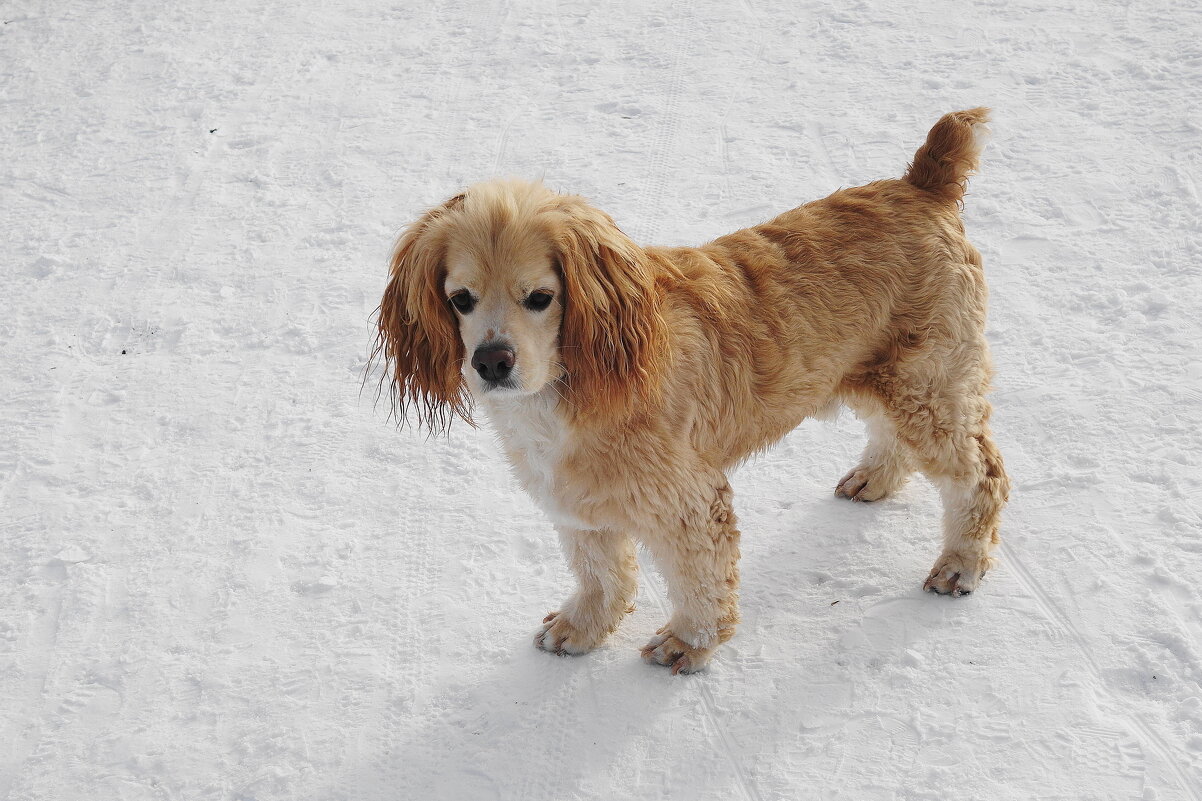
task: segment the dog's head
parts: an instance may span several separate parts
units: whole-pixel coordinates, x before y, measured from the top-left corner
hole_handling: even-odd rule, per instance
[[[648,255],[619,230],[610,217],[577,197],[559,195],[536,183],[508,181],[479,184],[427,212],[401,234],[391,261],[391,276],[380,307],[378,347],[401,414],[412,406],[419,420],[433,430],[444,429],[454,415],[471,422],[472,398],[515,398],[547,391],[557,392],[575,416],[615,418],[631,412],[635,399],[652,397],[665,343],[660,291]]]

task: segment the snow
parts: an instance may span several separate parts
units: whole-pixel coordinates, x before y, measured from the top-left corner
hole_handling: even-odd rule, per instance
[[[1124,4],[862,0],[829,7],[772,0],[684,4],[376,3],[62,3],[15,0],[4,5],[0,30],[0,342],[0,799],[945,799],[1202,799],[1202,498],[1199,469],[1202,447],[1202,200],[1202,7],[1169,0]],[[831,490],[863,447],[857,421],[809,422],[732,478],[743,531],[743,626],[705,674],[678,678],[640,661],[636,650],[665,618],[663,581],[645,564],[637,610],[601,651],[562,659],[535,650],[530,638],[571,587],[550,524],[517,489],[489,432],[457,425],[446,439],[392,426],[360,386],[391,238],[423,209],[481,178],[512,173],[590,197],[642,243],[696,244],[844,186],[899,174],[939,114],[984,103],[995,108],[994,135],[965,205],[968,231],[984,255],[993,295],[988,333],[997,363],[995,430],[1015,483],[999,566],[971,598],[924,596],[919,587],[938,549],[939,499],[921,479],[892,500],[868,507],[835,500]]]

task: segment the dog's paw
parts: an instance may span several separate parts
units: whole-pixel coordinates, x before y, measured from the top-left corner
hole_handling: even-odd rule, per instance
[[[836,496],[860,502],[872,502],[884,499],[901,487],[905,482],[905,476],[900,476],[879,467],[861,464],[852,470],[840,480],[835,489]]]
[[[575,625],[561,612],[552,612],[544,618],[543,624],[534,639],[535,646],[545,651],[559,655],[579,655],[589,652],[598,646],[605,636],[591,635]]]
[[[969,594],[976,590],[991,564],[989,557],[983,556],[969,556],[953,553],[945,553],[938,558],[923,586],[924,591],[956,597]]]
[[[678,637],[665,627],[654,636],[641,651],[642,658],[649,662],[670,667],[673,675],[694,673],[702,670],[710,663],[716,647],[699,648],[690,645]]]

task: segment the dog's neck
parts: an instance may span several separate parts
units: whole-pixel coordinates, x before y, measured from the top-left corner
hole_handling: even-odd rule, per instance
[[[578,530],[590,528],[570,503],[565,503],[560,471],[563,461],[573,447],[572,433],[561,412],[562,399],[552,386],[532,395],[486,395],[479,403],[485,409],[520,482],[534,500],[556,525]]]
[[[531,445],[540,440],[558,439],[562,428],[562,420],[558,412],[561,397],[551,386],[536,393],[521,395],[513,393],[488,392],[478,399],[496,430],[507,443]]]

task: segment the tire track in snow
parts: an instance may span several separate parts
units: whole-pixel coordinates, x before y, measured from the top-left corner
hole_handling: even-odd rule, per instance
[[[802,129],[806,136],[812,140],[817,147],[821,162],[815,163],[814,177],[820,178],[825,187],[816,187],[819,192],[833,193],[844,185],[839,177],[839,171],[836,167],[834,159],[825,142],[826,130],[821,123],[814,121],[806,121]]]
[[[48,773],[53,775],[55,765],[63,756],[64,740],[68,741],[82,729],[98,729],[116,710],[107,708],[102,715],[86,715],[98,688],[89,668],[96,660],[97,631],[106,608],[105,597],[111,579],[108,566],[85,563],[69,564],[57,562],[64,574],[53,614],[48,652],[61,655],[48,666],[41,682],[36,727],[24,741],[25,755],[12,777],[13,795],[19,798],[22,791],[35,798]]]
[[[659,233],[662,223],[662,201],[667,185],[667,172],[678,145],[678,134],[681,122],[679,110],[681,97],[684,90],[684,32],[678,29],[671,34],[671,47],[665,59],[669,69],[662,109],[662,118],[651,141],[649,165],[644,172],[645,178],[639,193],[641,201],[630,229],[636,242],[650,243]],[[677,12],[674,5],[666,12],[670,18]]]
[[[356,798],[388,801],[407,796],[425,777],[446,775],[441,767],[451,755],[440,753],[431,742],[407,742],[407,724],[423,720],[423,690],[431,679],[429,663],[431,640],[425,629],[431,624],[419,602],[431,596],[431,589],[441,587],[440,575],[431,575],[435,569],[427,533],[413,528],[408,520],[400,519],[388,522],[389,529],[380,536],[406,545],[402,556],[387,560],[388,549],[384,549],[370,574],[372,587],[381,592],[392,590],[394,594],[386,608],[387,647],[378,691],[368,695],[381,704],[377,725],[372,724],[370,711],[364,714],[360,751],[355,782],[360,790]],[[491,9],[480,4],[433,10],[433,24],[439,27],[430,40],[439,42],[446,57],[436,72],[446,89],[438,95],[440,130],[460,131],[470,127],[468,94],[482,94],[481,81],[495,81],[494,70],[477,71],[478,62],[488,63],[507,43],[512,28],[513,8],[505,2],[500,20],[490,17]],[[514,114],[502,132],[493,166],[500,164]],[[465,180],[455,159],[447,165],[451,183]],[[412,753],[400,753],[403,745],[422,747],[424,759],[416,759]],[[472,68],[465,68],[462,53],[469,54]],[[387,569],[398,562],[403,562],[403,570]],[[406,667],[402,684],[400,665]],[[363,766],[370,766],[370,777],[366,775]],[[404,619],[403,634],[398,622]],[[398,467],[398,476],[407,474]]]
[[[429,661],[433,638],[425,630],[432,624],[421,604],[440,584],[441,570],[432,559],[429,533],[435,525],[417,530],[407,518],[389,518],[378,535],[380,540],[399,544],[394,549],[381,542],[368,577],[372,590],[389,597],[375,617],[383,619],[386,645],[379,676],[365,691],[368,707],[355,721],[361,728],[347,766],[353,773],[347,781],[358,790],[353,798],[386,801],[407,797],[424,777],[446,775],[440,767],[450,755],[439,753],[432,742],[411,742],[407,736],[413,724],[422,721],[426,700],[422,694],[432,678]],[[479,63],[490,63],[500,48],[506,48],[514,10],[506,2],[498,20],[493,15],[498,11],[481,4],[459,4],[431,9],[429,40],[438,44],[443,58],[427,81],[431,89],[422,100],[435,99],[439,131],[461,131],[471,128],[471,99],[485,91],[481,88],[496,80],[494,70],[477,70]],[[454,186],[468,178],[461,172],[463,161],[453,159],[445,164],[445,174]],[[493,165],[500,164],[508,134],[508,124],[502,134]],[[405,748],[424,748],[422,760],[401,750]],[[398,477],[409,474],[401,465],[390,465]],[[402,504],[393,508],[410,508],[413,504]],[[396,455],[404,455],[398,442]]]
[[[632,228],[636,241],[649,242],[659,234],[662,220],[660,209],[667,184],[667,171],[678,144],[678,134],[681,122],[679,110],[681,97],[684,90],[684,31],[673,31],[671,49],[667,59],[670,70],[663,107],[663,117],[652,140],[650,162],[645,172],[646,178],[641,191],[642,207]],[[747,778],[726,730],[721,724],[711,689],[702,681],[697,684],[701,711],[711,728],[716,733],[718,749],[730,765],[742,796],[749,801],[763,801],[757,787]],[[666,621],[670,616],[670,610],[662,592],[644,566],[640,570],[640,574]],[[677,12],[674,6],[666,12],[671,16]]]
[[[747,72],[742,79],[733,84],[717,126],[718,142],[718,152],[721,164],[724,199],[728,204],[735,196],[731,176],[731,164],[728,145],[729,139],[727,124],[733,109],[736,98],[740,96],[750,79],[750,75],[761,60],[767,43],[760,33],[760,16],[749,0],[740,0],[739,4],[748,19],[747,27],[752,30],[759,42],[749,62]]]
[[[733,745],[726,731],[720,723],[716,704],[711,691],[703,676],[697,685],[701,702],[699,707],[712,729],[717,733],[719,749],[730,765],[743,796],[748,801],[764,801],[756,785],[748,779],[738,759]],[[665,620],[670,619],[671,611],[663,594],[645,565],[640,565],[640,577],[658,606]]]
[[[25,461],[24,452],[22,451],[15,454],[14,467],[9,475],[0,486],[0,508],[3,508],[8,492],[15,483],[18,477],[24,474]],[[10,522],[5,524],[0,524],[0,530],[12,524]]]
[[[580,710],[585,706],[579,702],[580,696],[578,689],[583,674],[576,674],[558,688],[551,698],[542,698],[537,706],[537,711],[528,727],[531,731],[555,731],[554,739],[540,755],[544,764],[553,766],[571,764],[571,759],[565,758],[569,732],[580,732]],[[526,771],[526,780],[514,798],[521,799],[549,799],[557,797],[544,771]]]
[[[45,612],[34,619],[29,635],[29,642],[38,646],[28,649],[31,659],[26,666],[29,677],[25,684],[29,689],[23,696],[16,714],[20,720],[29,721],[10,748],[11,773],[0,776],[0,797],[8,798],[9,790],[27,775],[30,762],[36,762],[46,747],[47,720],[52,710],[51,699],[57,697],[56,677],[61,659],[58,654],[65,637],[63,621],[71,615],[70,601],[74,588],[70,566],[56,559],[45,561],[29,561],[26,565],[29,578],[34,578],[38,567],[61,571],[61,577],[48,586],[42,600]],[[62,383],[50,408],[52,417],[57,418],[53,443],[71,442],[76,438],[71,401],[82,397],[89,378],[83,370],[87,362],[76,361],[68,378],[60,377]],[[35,525],[44,522],[41,513],[24,518],[35,520]],[[44,533],[48,533],[44,524],[38,527]],[[14,473],[14,479],[22,464],[22,459]]]
[[[33,623],[27,640],[31,656],[40,657],[27,672],[25,702],[10,710],[18,720],[29,721],[29,725],[17,733],[16,741],[9,744],[11,773],[0,772],[0,798],[9,798],[11,789],[24,774],[27,764],[36,754],[42,742],[42,734],[45,723],[43,714],[32,714],[35,708],[45,709],[51,662],[56,645],[63,605],[63,591],[60,586],[48,600],[45,611]]]
[[[553,2],[549,14],[559,45],[559,52],[553,74],[540,82],[539,89],[535,96],[515,105],[513,111],[506,119],[497,140],[496,151],[491,170],[492,177],[501,177],[513,127],[517,120],[531,109],[536,113],[558,85],[553,78],[555,72],[562,75],[568,74],[567,62],[570,51],[567,45],[567,37],[564,31],[558,2]],[[501,29],[499,36],[504,37],[506,32]],[[507,12],[505,20],[510,18]]]
[[[1096,686],[1108,687],[1100,667],[1094,657],[1089,643],[1072,621],[1044,589],[1025,564],[1004,541],[1001,548],[1020,583],[1029,593],[1046,616],[1050,620],[1072,639],[1094,679]],[[1202,801],[1202,796],[1180,766],[1180,759],[1174,757],[1173,748],[1162,739],[1137,713],[1123,709],[1120,705],[1116,705],[1118,712],[1131,723],[1140,734],[1142,742],[1165,763],[1184,791],[1195,801]]]
[[[434,764],[399,753],[407,719],[420,719],[417,709],[421,702],[420,690],[427,678],[426,657],[429,643],[424,631],[422,611],[415,601],[429,597],[431,561],[429,540],[414,529],[408,520],[401,519],[379,534],[381,538],[405,544],[404,558],[388,558],[393,551],[383,546],[371,572],[371,584],[379,592],[391,592],[389,599],[383,607],[383,620],[387,641],[380,680],[380,691],[373,694],[379,704],[378,722],[374,724],[365,716],[360,744],[371,753],[360,756],[359,762],[371,765],[371,781],[359,770],[360,798],[374,798],[391,801],[399,788],[404,788],[415,778],[407,775],[405,768],[420,765],[423,770],[432,771]],[[398,561],[404,565],[400,571],[393,569]],[[416,656],[406,660],[408,653]]]
[[[450,9],[444,7],[434,10],[435,22],[443,28],[439,33],[448,57],[436,73],[445,81],[446,90],[436,94],[438,107],[442,110],[438,131],[457,131],[470,130],[473,122],[465,111],[477,105],[466,101],[470,91],[478,98],[487,96],[487,88],[497,83],[495,69],[480,69],[481,64],[491,65],[500,48],[508,47],[512,30],[513,8],[511,3],[503,1],[500,19],[490,18],[490,9],[483,4],[476,3]],[[499,136],[493,163],[494,175],[499,168],[507,145],[510,128],[521,112],[520,105],[507,120]],[[485,176],[468,176],[461,171],[463,162],[452,160],[448,167],[447,175],[451,185],[463,187]],[[447,38],[447,26],[456,34]],[[461,53],[467,53],[468,64],[463,61]],[[453,46],[462,44],[462,52]]]

